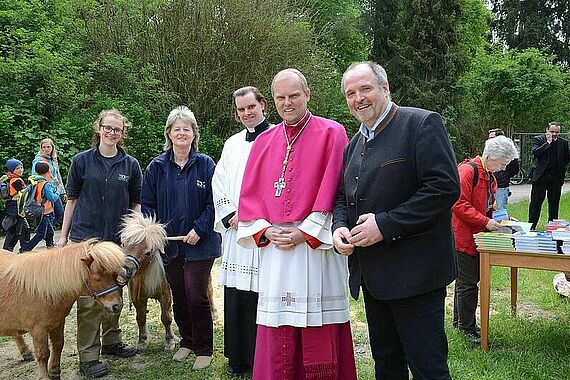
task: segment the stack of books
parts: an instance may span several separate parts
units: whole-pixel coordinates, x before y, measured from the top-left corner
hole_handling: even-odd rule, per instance
[[[554,230],[551,232],[553,241],[554,240],[561,241],[562,245],[561,248],[563,253],[569,255],[570,255],[570,227],[561,227],[563,228],[558,228]]]
[[[551,235],[552,235],[552,239],[555,240],[570,241],[570,230],[569,226],[564,228],[558,228],[554,230],[552,230]]]
[[[546,253],[554,254],[558,253],[556,241],[552,240],[552,236],[548,233],[536,232],[528,232],[523,234],[517,234],[512,236],[515,242],[515,251],[531,252]]]
[[[478,250],[481,249],[501,250],[506,251],[514,251],[512,239],[513,235],[504,233],[488,232],[481,232],[474,235],[475,243]]]
[[[570,223],[567,221],[563,219],[556,219],[554,220],[549,222],[545,225],[545,229],[548,233],[549,232],[553,231],[559,228],[564,228],[569,227]]]

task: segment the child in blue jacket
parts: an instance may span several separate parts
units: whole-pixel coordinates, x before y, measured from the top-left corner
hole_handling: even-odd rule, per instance
[[[47,248],[54,246],[54,224],[55,220],[53,203],[59,200],[59,195],[55,187],[47,178],[49,174],[50,168],[49,164],[45,162],[37,162],[34,169],[37,174],[29,177],[31,183],[37,182],[36,193],[29,196],[34,196],[37,202],[44,205],[43,215],[37,219],[37,226],[35,235],[27,244],[23,244],[23,251],[32,251],[40,241],[45,239]]]

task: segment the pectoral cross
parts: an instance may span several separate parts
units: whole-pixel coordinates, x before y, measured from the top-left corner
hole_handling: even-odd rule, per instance
[[[282,188],[283,190],[286,186],[286,184],[283,176],[281,176],[278,181],[274,182],[274,188],[276,189],[275,193],[275,197],[279,197],[281,196]]]

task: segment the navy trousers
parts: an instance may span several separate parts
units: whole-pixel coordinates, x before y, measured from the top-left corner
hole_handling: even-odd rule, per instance
[[[447,362],[448,354],[448,345],[444,327],[444,303],[446,292],[446,288],[440,288],[424,294],[403,299],[389,300],[380,300],[373,298],[363,282],[362,286],[372,352],[375,363],[375,379],[394,380],[409,379],[408,367],[415,380],[426,379],[434,380],[439,379],[451,379]]]

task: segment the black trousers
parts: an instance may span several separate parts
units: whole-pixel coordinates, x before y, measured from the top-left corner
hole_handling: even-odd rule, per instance
[[[258,293],[250,291],[239,290],[235,288],[224,287],[224,355],[229,361],[229,366],[236,370],[246,370],[253,368],[257,326],[256,321],[256,317],[258,298]]]
[[[26,219],[19,217],[14,217],[17,218],[17,223],[8,229],[6,232],[5,240],[2,249],[12,252],[19,240],[20,242],[20,252],[23,252],[23,248],[27,245],[30,239],[30,232],[29,225]]]
[[[451,379],[447,362],[448,354],[448,345],[444,327],[444,301],[447,289],[442,288],[420,295],[402,299],[384,301],[373,298],[363,282],[362,285],[372,353],[375,363],[375,379],[396,380],[409,379],[408,366],[415,380],[424,379]]]
[[[478,284],[480,276],[480,260],[478,252],[474,257],[460,251],[456,251],[458,267],[458,276],[455,282],[454,302],[453,313],[453,326],[461,330],[468,332],[476,332],[476,310],[478,302]]]
[[[535,229],[539,219],[542,205],[542,204],[546,196],[548,199],[548,220],[550,221],[558,218],[559,205],[561,194],[562,184],[558,176],[547,173],[545,173],[536,181],[532,184],[531,193],[531,197],[529,207],[529,222],[532,223],[532,229]]]

